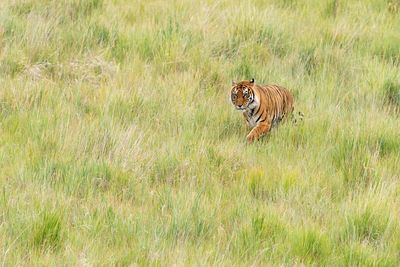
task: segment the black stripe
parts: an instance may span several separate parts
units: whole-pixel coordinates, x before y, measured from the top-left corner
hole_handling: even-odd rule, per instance
[[[252,97],[252,101],[247,105],[252,105],[250,104],[254,103],[255,99],[255,95],[253,91],[254,90],[249,90],[250,93],[251,91]],[[250,117],[251,116],[252,116],[258,112],[258,109],[257,112],[254,113],[254,110],[256,109],[251,109]]]
[[[253,103],[255,98],[254,97],[254,92],[249,88],[247,88],[249,92],[251,97],[252,97],[252,102],[250,103]]]
[[[256,124],[260,118],[264,113],[264,110],[258,117],[256,120]]]
[[[260,103],[257,110],[255,113],[252,114],[257,114],[260,109],[261,105]]]

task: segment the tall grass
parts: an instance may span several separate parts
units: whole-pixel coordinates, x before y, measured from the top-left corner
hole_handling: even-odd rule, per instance
[[[218,1],[38,0],[0,0],[0,264],[5,266],[26,265],[234,265],[398,266],[400,262],[399,220],[400,128],[399,44],[400,28],[399,8],[395,1],[301,1],[285,0]],[[245,138],[248,130],[228,99],[231,80],[254,78],[260,83],[276,83],[288,87],[296,97],[296,109],[306,114],[303,122],[282,124],[254,145],[246,145]]]

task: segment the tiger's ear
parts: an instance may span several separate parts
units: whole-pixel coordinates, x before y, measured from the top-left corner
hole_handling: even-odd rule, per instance
[[[232,86],[233,86],[237,85],[236,81],[232,80]]]
[[[251,84],[254,84],[255,81],[253,77],[250,81]]]

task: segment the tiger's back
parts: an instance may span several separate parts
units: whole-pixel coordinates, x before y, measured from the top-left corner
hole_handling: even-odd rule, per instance
[[[256,91],[258,88],[260,95],[260,106],[261,104],[260,110],[265,109],[265,115],[266,117],[270,116],[272,126],[276,125],[289,114],[293,112],[294,106],[294,100],[292,95],[285,87],[277,85],[263,85],[265,86],[256,85],[255,87]]]

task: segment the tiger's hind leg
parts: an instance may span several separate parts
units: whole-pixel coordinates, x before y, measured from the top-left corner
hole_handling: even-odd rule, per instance
[[[283,122],[287,120],[287,117],[285,113],[283,114],[282,114],[273,118],[272,123],[271,129],[272,128],[277,128],[281,122]]]

